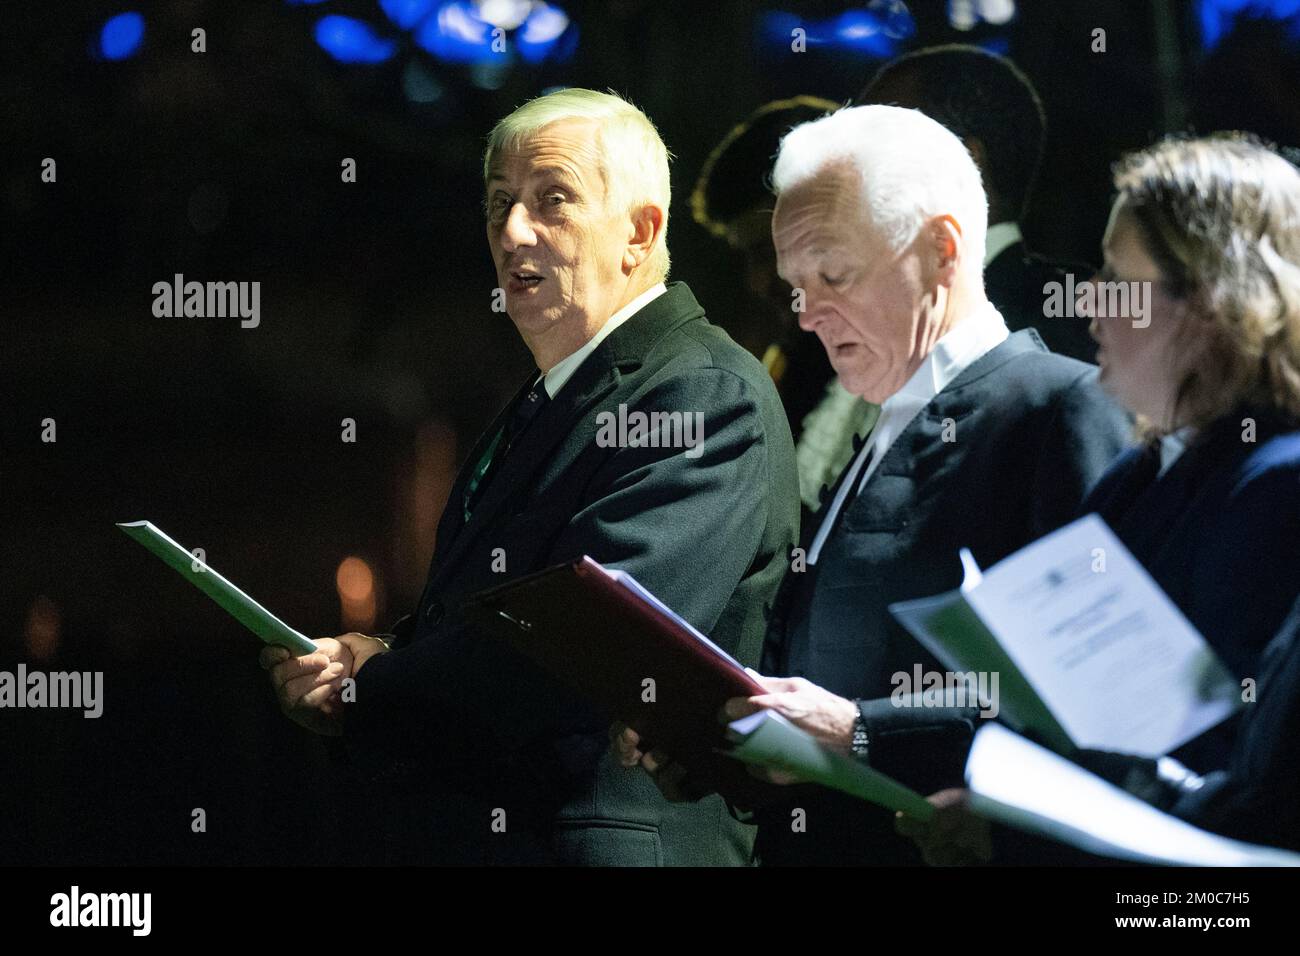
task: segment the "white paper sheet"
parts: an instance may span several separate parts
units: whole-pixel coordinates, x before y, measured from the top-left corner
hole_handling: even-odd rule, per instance
[[[997,724],[987,723],[976,734],[965,770],[971,808],[985,817],[1108,857],[1158,864],[1198,866],[1300,866],[1300,853],[1241,842],[1210,833],[1164,813],[1067,760]]]

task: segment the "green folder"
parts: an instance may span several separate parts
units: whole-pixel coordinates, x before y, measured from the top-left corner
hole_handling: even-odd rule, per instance
[[[116,523],[122,531],[142,545],[193,585],[206,594],[228,613],[267,644],[285,647],[296,656],[314,653],[318,648],[310,639],[290,627],[169,536],[147,521]]]
[[[956,672],[985,671],[999,674],[1001,683],[999,708],[1009,722],[1023,731],[1031,732],[1059,753],[1069,753],[1076,749],[1075,744],[1034,688],[959,589],[942,595],[889,605],[890,610],[907,629]]]
[[[810,735],[773,711],[763,710],[728,724],[727,737],[733,746],[722,752],[745,763],[792,773],[802,780],[837,790],[893,811],[903,811],[919,820],[929,820],[935,808],[919,794],[890,777],[856,760],[825,748]]]

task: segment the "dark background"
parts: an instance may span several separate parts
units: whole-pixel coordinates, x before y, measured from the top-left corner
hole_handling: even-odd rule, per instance
[[[480,211],[482,139],[493,123],[521,101],[557,84],[616,89],[647,111],[675,155],[670,236],[675,278],[688,281],[715,321],[758,350],[741,290],[740,262],[690,220],[687,198],[706,154],[731,125],[766,100],[803,93],[850,100],[882,61],[880,52],[816,43],[800,55],[767,36],[764,15],[782,11],[813,27],[857,3],[635,0],[560,3],[573,21],[551,61],[477,68],[432,57],[371,2],[180,2],[163,4],[5,2],[0,37],[0,264],[0,503],[0,669],[103,670],[105,715],[94,721],[69,711],[0,710],[0,863],[354,863],[370,860],[365,786],[330,768],[320,741],[281,718],[257,660],[258,642],[112,525],[148,517],[309,636],[384,627],[414,602],[424,581],[437,519],[464,451],[523,378],[529,359],[506,317],[489,310],[494,281]],[[1168,130],[1251,129],[1285,145],[1300,144],[1300,27],[1275,15],[1288,4],[1235,0],[1020,0],[1010,22],[955,29],[953,2],[915,0],[898,52],[942,42],[978,42],[1010,54],[1037,84],[1049,116],[1049,151],[1026,232],[1040,252],[1094,262],[1108,207],[1110,163]],[[178,273],[197,281],[261,281],[261,327],[243,330],[237,318],[154,318],[152,286]],[[314,23],[329,13],[365,20],[396,45],[391,58],[373,65],[336,62],[313,38]],[[114,62],[95,49],[104,22],[127,9],[143,13],[147,30],[138,51]],[[334,573],[346,556],[362,558],[374,574],[369,606],[344,607]],[[340,182],[342,158],[357,160],[357,183]],[[192,28],[206,29],[207,53],[190,51]],[[206,809],[207,832],[190,832],[191,810]],[[40,181],[43,158],[57,160],[57,183]],[[356,419],[357,442],[341,442],[341,419]],[[1093,28],[1106,30],[1106,53],[1091,52]],[[45,418],[56,420],[57,442],[40,440]]]

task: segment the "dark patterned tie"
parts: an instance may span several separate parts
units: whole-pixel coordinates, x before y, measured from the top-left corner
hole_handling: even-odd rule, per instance
[[[514,443],[541,409],[550,399],[542,379],[537,381],[527,394],[516,404],[509,419],[495,437],[477,464],[463,494],[463,520],[468,521],[483,492]],[[534,370],[534,379],[541,371]]]

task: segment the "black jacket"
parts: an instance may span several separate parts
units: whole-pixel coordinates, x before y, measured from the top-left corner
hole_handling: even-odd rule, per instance
[[[684,284],[675,283],[605,339],[521,434],[484,490],[466,524],[461,495],[471,469],[510,413],[509,405],[470,452],[441,519],[427,585],[416,612],[398,624],[394,650],[370,659],[356,675],[356,701],[347,706],[343,747],[371,778],[388,826],[389,859],[407,862],[466,863],[722,864],[748,862],[753,830],[736,822],[717,795],[684,807],[668,804],[642,769],[622,769],[608,752],[607,722],[564,686],[499,642],[468,627],[458,612],[459,600],[485,588],[584,555],[628,572],[725,649],[747,663],[757,663],[767,614],[796,538],[799,500],[791,437],[775,388],[761,364],[712,324]],[[596,440],[600,412],[617,414],[620,404],[629,410],[703,413],[703,452],[657,447],[601,447]]]

